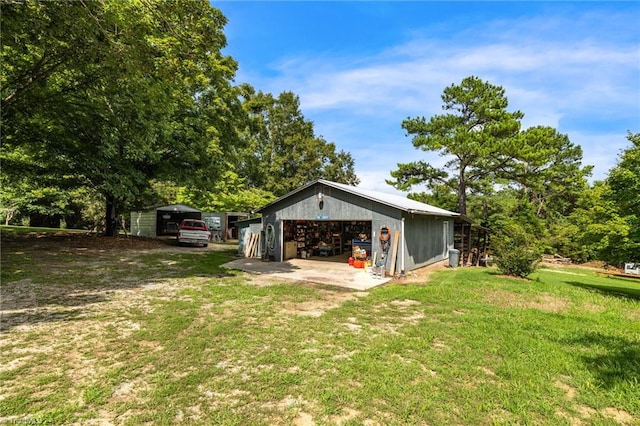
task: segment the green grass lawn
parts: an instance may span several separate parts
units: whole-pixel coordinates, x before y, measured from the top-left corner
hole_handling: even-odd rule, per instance
[[[87,230],[75,229],[45,228],[47,227],[35,227],[12,225],[0,225],[0,232],[5,235],[25,234],[30,233],[57,233],[61,232],[82,233],[87,233]]]
[[[541,269],[527,281],[501,277],[495,269],[461,268],[433,273],[426,284],[389,284],[366,293],[302,284],[255,285],[246,276],[220,269],[233,251],[176,251],[138,252],[32,251],[16,249],[2,252],[2,349],[0,422],[28,421],[54,424],[110,422],[114,424],[304,424],[378,425],[453,424],[640,424],[640,283],[602,277],[585,268]]]

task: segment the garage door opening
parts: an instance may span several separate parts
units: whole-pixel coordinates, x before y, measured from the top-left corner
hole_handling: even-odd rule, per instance
[[[180,223],[185,219],[201,219],[201,212],[197,211],[173,211],[157,210],[156,231],[156,236],[177,236]]]
[[[297,258],[341,262],[347,262],[349,257],[353,257],[365,255],[369,259],[372,254],[372,221],[320,221],[298,220],[284,220],[283,225],[283,237],[284,247],[283,260]]]

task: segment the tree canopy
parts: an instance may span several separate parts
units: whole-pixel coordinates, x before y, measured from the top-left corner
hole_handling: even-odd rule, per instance
[[[434,116],[427,121],[425,117],[407,118],[402,123],[402,128],[413,137],[412,142],[415,147],[425,151],[435,151],[447,159],[443,167],[437,168],[424,161],[398,164],[398,169],[390,173],[394,179],[386,182],[402,190],[407,190],[416,185],[425,184],[430,190],[439,186],[445,187],[457,194],[458,210],[461,214],[467,214],[467,193],[475,191],[481,191],[487,183],[487,179],[495,175],[507,165],[517,147],[515,137],[519,131],[522,112],[507,112],[508,102],[504,89],[472,76],[466,78],[458,85],[446,87],[442,96],[443,108],[448,113]]]
[[[625,152],[605,183],[589,186],[587,179],[593,166],[582,166],[582,149],[552,127],[535,126],[520,131],[520,119],[525,115],[519,111],[509,112],[504,89],[474,77],[467,77],[459,84],[445,88],[442,97],[445,114],[405,119],[401,125],[412,138],[413,146],[427,152],[436,152],[445,159],[441,168],[422,160],[398,165],[387,182],[397,188],[406,191],[424,184],[427,192],[409,193],[409,197],[455,210],[492,228],[497,243],[496,250],[501,246],[503,256],[516,240],[527,244],[523,257],[534,256],[541,252],[558,253],[580,260],[602,259],[619,263],[623,257],[635,258],[639,239],[637,218],[638,204],[638,170],[634,169],[637,135],[629,135],[634,147]]]
[[[49,177],[55,184],[92,187],[105,197],[108,230],[117,209],[136,202],[154,178],[178,177],[182,179],[199,177],[195,172],[213,163],[216,153],[226,150],[223,144],[234,141],[232,127],[223,124],[232,121],[235,94],[231,85],[236,67],[234,60],[219,53],[226,43],[222,28],[226,21],[223,15],[204,1],[183,0],[155,2],[16,2],[3,6],[2,92],[3,160],[7,172]],[[202,120],[202,110],[218,118],[215,122]],[[215,91],[215,102],[208,98]]]
[[[579,206],[569,217],[571,223],[577,230],[575,238],[584,259],[600,259],[612,264],[619,264],[627,262],[640,263],[640,134],[628,133],[628,140],[632,144],[621,152],[617,164],[610,170],[608,178],[603,182],[598,182],[591,191],[586,192],[580,202]]]
[[[425,151],[438,152],[446,161],[443,167],[437,168],[424,160],[398,165],[398,169],[391,172],[393,179],[386,182],[402,190],[409,190],[414,186],[425,185],[429,192],[409,195],[410,197],[438,203],[464,214],[487,220],[486,205],[481,209],[482,213],[467,211],[467,198],[469,194],[490,196],[500,188],[512,187],[533,206],[536,217],[550,217],[567,214],[576,200],[578,193],[586,187],[586,177],[591,173],[592,166],[582,167],[582,149],[552,127],[536,126],[520,132],[520,121],[523,116],[522,111],[507,112],[508,101],[503,88],[484,82],[476,77],[467,77],[458,85],[446,87],[442,98],[444,102],[443,109],[453,112],[442,115],[437,115],[428,120],[423,117],[403,120],[402,126],[412,138],[413,146]],[[452,206],[454,196],[458,205]]]
[[[43,2],[33,1],[5,2],[1,13],[0,123],[2,130],[0,211],[6,223],[29,216],[34,225],[66,220],[89,227],[104,222],[107,234],[113,234],[116,215],[157,202],[183,202],[205,210],[250,211],[319,177],[357,186],[354,157],[315,133],[314,124],[302,114],[299,97],[289,90],[275,95],[257,90],[247,83],[235,85],[236,60],[223,54],[225,17],[205,0],[199,0]],[[582,149],[554,128],[539,125],[521,131],[522,111],[510,111],[505,89],[472,76],[445,88],[441,96],[443,114],[405,119],[401,125],[415,148],[443,156],[444,163],[439,167],[422,160],[397,165],[388,183],[406,192],[422,186],[427,189],[407,196],[457,211],[492,227],[506,242],[527,241],[527,253],[557,252],[579,260],[601,259],[611,263],[640,261],[640,135],[628,133],[631,146],[624,150],[605,181],[588,184],[591,166],[582,166]],[[102,220],[95,219],[101,203]]]
[[[239,166],[240,174],[246,177],[249,186],[259,188],[268,188],[275,196],[281,196],[310,181],[320,178],[356,185],[359,181],[354,171],[354,161],[351,154],[341,150],[337,152],[335,144],[315,135],[313,123],[305,118],[300,109],[299,97],[291,92],[283,92],[278,97],[256,90],[245,84],[243,93],[244,101],[243,105],[248,117],[247,124],[243,132],[244,150]]]
[[[582,148],[572,143],[566,135],[561,134],[554,128],[543,126],[535,126],[521,132],[516,140],[519,149],[514,152],[514,161],[508,162],[506,167],[501,170],[498,176],[508,181],[516,182],[534,208],[537,216],[564,215],[568,214],[580,193],[586,186],[586,177],[591,174],[592,166],[582,167]]]
[[[227,19],[204,0],[185,0],[146,2],[95,1],[77,2],[11,2],[3,6],[2,21],[2,143],[3,182],[18,194],[26,178],[31,187],[61,194],[75,188],[86,188],[104,197],[107,233],[113,233],[111,226],[118,213],[159,200],[158,183],[175,188],[174,194],[205,206],[225,208],[255,207],[318,177],[356,184],[353,157],[315,134],[312,123],[303,117],[297,95],[286,91],[277,97],[254,90],[249,84],[233,85],[237,62],[221,53],[226,44],[223,29]],[[35,204],[3,197],[4,211],[15,211],[17,204],[35,212]]]

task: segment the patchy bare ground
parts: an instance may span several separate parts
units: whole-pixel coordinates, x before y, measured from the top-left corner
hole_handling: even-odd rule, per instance
[[[172,237],[158,238],[151,238],[124,236],[109,237],[88,233],[69,232],[41,233],[33,232],[21,234],[2,235],[2,251],[8,254],[20,254],[23,250],[32,251],[39,251],[67,253],[72,253],[80,255],[97,255],[108,253],[126,252],[132,250],[139,253],[155,250],[182,252],[195,249],[204,250],[208,249],[212,250],[229,249],[228,245],[210,243],[208,248],[198,247],[181,247],[176,244],[176,240]]]
[[[31,374],[42,378],[37,393],[46,399],[56,380],[65,380],[86,389],[94,386],[94,377],[103,377],[116,368],[124,368],[129,359],[118,344],[140,328],[140,324],[130,320],[128,312],[153,310],[153,300],[188,300],[188,296],[178,296],[186,288],[197,288],[205,278],[191,277],[187,280],[162,277],[141,282],[131,281],[125,276],[110,275],[109,265],[138,266],[135,257],[141,253],[176,252],[229,249],[229,245],[212,245],[208,248],[177,247],[174,241],[138,238],[107,238],[79,234],[47,235],[33,234],[2,238],[2,267],[14,256],[27,255],[45,263],[52,275],[65,273],[60,267],[57,256],[71,255],[78,260],[65,261],[67,266],[82,265],[86,268],[82,276],[95,280],[96,285],[85,290],[68,292],[62,287],[51,286],[47,291],[58,294],[42,298],[42,286],[27,278],[12,282],[12,291],[8,293],[4,282],[1,294],[2,330],[0,373],[29,368]],[[293,425],[312,425],[324,422],[337,425],[353,423],[361,413],[355,409],[346,407],[320,420],[311,413],[319,411],[315,402],[289,395],[274,403],[266,402],[263,408],[287,415]],[[372,328],[375,333],[393,336],[403,324],[416,324],[425,318],[424,305],[416,300],[402,299],[373,306],[381,325]],[[316,317],[349,301],[364,297],[368,293],[327,289],[322,289],[319,300],[283,301],[279,306],[281,314]],[[482,291],[486,301],[500,307],[532,308],[552,312],[564,312],[570,307],[566,298],[544,294],[525,300],[510,291]],[[150,384],[142,378],[152,374],[149,366],[142,366],[138,376],[120,383],[109,396],[110,406],[137,406],[145,404]],[[578,395],[569,378],[561,376],[553,384],[572,404],[573,412],[559,411],[555,413],[571,424],[591,424],[598,413],[594,409],[577,403]],[[233,405],[244,400],[243,390],[231,389],[225,393],[217,393],[202,387],[202,400],[180,412],[174,421],[185,423],[202,419],[199,403]],[[433,271],[448,268],[445,261],[410,273],[395,283],[426,283]],[[621,425],[636,424],[633,415],[617,408],[609,407],[599,413]],[[10,397],[23,385],[16,379],[4,383],[0,399]],[[111,424],[115,413],[103,411],[83,424]],[[364,324],[354,317],[338,325],[355,334],[360,333]],[[451,351],[451,346],[444,339],[434,338],[431,344],[434,350],[440,353]],[[164,350],[159,342],[140,340],[140,347],[147,353]],[[90,395],[79,393],[69,386],[69,399],[76,400],[81,407]],[[230,305],[218,316],[232,317],[245,306]],[[269,285],[273,279],[267,275],[256,275],[251,277],[256,284]],[[136,409],[132,408],[120,415],[117,423],[123,423],[136,414]],[[495,370],[480,365],[479,370],[492,380],[496,375]],[[203,323],[209,316],[210,306],[204,305],[200,313]],[[0,423],[20,422],[20,418],[3,417],[0,412]],[[241,369],[245,366],[220,364],[221,369]],[[181,267],[168,260],[163,266],[169,270]],[[375,425],[388,423],[366,419],[363,424]],[[354,353],[346,352],[337,356],[348,359]],[[436,377],[435,370],[425,370],[425,375]],[[100,286],[106,280],[114,281],[107,287]],[[463,310],[455,310],[454,315],[466,315]],[[593,311],[598,312],[603,308],[593,305]]]
[[[120,343],[141,328],[140,324],[129,319],[136,312],[151,312],[158,300],[188,301],[188,296],[181,295],[186,288],[198,289],[207,278],[192,276],[187,280],[180,277],[172,278],[163,273],[150,272],[148,279],[133,278],[117,272],[131,268],[146,268],[137,258],[142,254],[200,252],[207,250],[228,250],[231,246],[210,244],[208,248],[176,246],[174,241],[127,237],[110,238],[80,234],[54,234],[2,235],[2,266],[14,266],[28,258],[52,277],[80,272],[81,286],[67,286],[56,281],[46,286],[29,278],[2,283],[0,309],[2,313],[0,351],[2,358],[0,373],[25,369],[33,377],[43,377],[52,382],[41,384],[36,395],[46,400],[63,380],[69,384],[67,398],[81,406],[87,405],[87,389],[98,388],[94,377],[103,377],[115,369],[125,368],[132,355],[123,352]],[[282,301],[280,308],[283,314],[316,317],[349,301],[366,296],[365,292],[322,289],[320,299],[307,301]],[[149,385],[145,378],[153,373],[144,366],[139,377],[120,383],[108,398],[110,406],[126,405],[141,406],[147,402]],[[293,424],[316,424],[313,417],[301,409],[310,405],[306,402],[287,397],[273,410],[286,412],[292,410],[298,413]],[[17,395],[26,384],[15,378],[4,382],[0,400]],[[232,405],[234,398],[241,400],[243,396],[234,394],[211,394],[205,388],[203,398]],[[346,424],[359,413],[349,409],[331,416],[331,424]],[[115,414],[105,410],[85,424],[112,424]],[[165,350],[159,342],[140,340],[139,345],[147,354]],[[201,418],[198,404],[180,413],[176,421]],[[232,317],[245,306],[235,306],[230,302],[228,310],[216,315]],[[138,414],[135,408],[117,416],[119,424]],[[253,281],[267,286],[273,279],[267,275],[252,276]],[[0,423],[20,422],[25,419],[0,414]],[[169,260],[163,263],[164,273],[181,267]],[[201,309],[202,322],[211,315],[206,305]]]
[[[399,284],[409,284],[413,285],[418,284],[423,284],[428,282],[431,274],[435,271],[441,270],[448,269],[448,260],[438,262],[431,265],[408,272],[404,277],[394,278],[394,283]]]
[[[484,289],[478,292],[486,301],[496,306],[508,308],[526,308],[537,309],[543,311],[557,313],[566,312],[571,303],[567,299],[548,294],[542,294],[538,295],[533,298],[524,298],[520,295],[515,293],[503,290],[490,290]]]

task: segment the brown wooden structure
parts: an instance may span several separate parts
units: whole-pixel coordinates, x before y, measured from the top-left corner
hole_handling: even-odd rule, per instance
[[[480,225],[474,223],[470,218],[461,215],[454,221],[454,248],[460,251],[460,266],[487,266],[492,255],[490,244],[490,234],[489,229]]]

